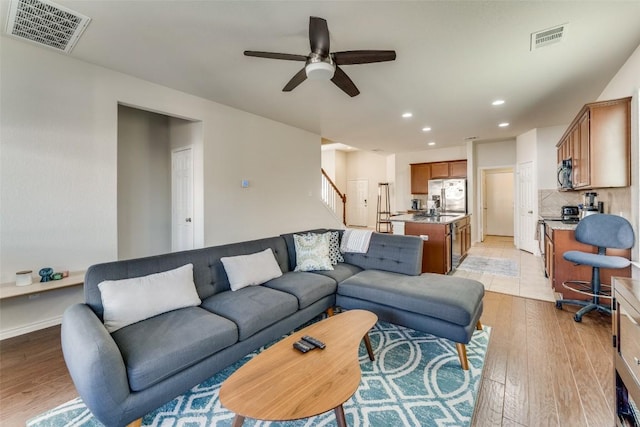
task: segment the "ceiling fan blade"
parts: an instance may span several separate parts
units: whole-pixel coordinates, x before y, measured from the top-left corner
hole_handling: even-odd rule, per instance
[[[336,66],[334,75],[331,81],[335,84],[342,90],[350,96],[353,97],[357,96],[360,92],[357,88],[353,82],[347,75],[340,67]]]
[[[328,57],[330,50],[329,32],[326,20],[325,19],[311,16],[309,23],[309,36],[311,51],[322,56],[324,58]]]
[[[392,61],[396,59],[396,52],[392,50],[357,50],[355,51],[350,51],[336,52],[332,54],[335,63],[339,65],[343,65],[362,64],[380,62]]]
[[[285,60],[300,61],[305,61],[308,59],[307,56],[301,55],[281,53],[277,53],[254,51],[244,51],[244,55],[247,56],[266,58],[273,59]]]
[[[287,83],[283,89],[284,92],[288,92],[291,91],[304,81],[307,79],[306,71],[304,67],[298,72],[298,73],[294,75],[292,79]]]

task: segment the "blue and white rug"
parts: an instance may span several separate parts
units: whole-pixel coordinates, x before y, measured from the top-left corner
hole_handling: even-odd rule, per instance
[[[471,255],[466,257],[463,261],[456,269],[476,273],[483,273],[511,277],[519,277],[519,270],[518,263],[512,260],[505,258],[474,256]]]
[[[376,359],[373,363],[369,361],[365,347],[361,345],[359,356],[362,373],[361,383],[355,395],[343,405],[348,425],[352,427],[371,426],[465,426],[470,424],[482,374],[484,361],[489,339],[490,328],[485,326],[483,331],[475,331],[472,340],[467,346],[469,371],[461,370],[455,343],[421,332],[379,321],[369,333]],[[143,426],[166,427],[190,427],[231,426],[234,415],[220,404],[218,394],[223,381],[252,357],[255,353],[246,357],[143,418]],[[84,405],[79,397],[28,421],[27,427],[88,427],[101,426]],[[330,411],[319,416],[292,422],[268,422],[246,419],[244,426],[296,426],[336,426],[334,411]]]

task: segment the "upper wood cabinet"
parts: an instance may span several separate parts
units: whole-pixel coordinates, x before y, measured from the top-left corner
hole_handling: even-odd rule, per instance
[[[454,178],[466,178],[467,174],[467,160],[461,160],[459,161],[449,162],[449,177]]]
[[[596,188],[619,187],[626,187],[630,185],[630,97],[621,99],[586,104],[573,121],[557,145],[558,162],[564,159],[572,158],[572,181],[575,189],[579,190]]]
[[[467,160],[457,160],[459,161],[423,163],[411,164],[411,194],[428,194],[428,183],[429,179],[453,178],[466,178],[467,172]]]
[[[442,178],[448,178],[449,176],[449,163],[447,162],[439,162],[437,163],[431,163],[431,178],[435,179]]]
[[[411,164],[411,194],[428,194],[428,182],[431,177],[431,165],[428,163],[422,163],[418,164]]]

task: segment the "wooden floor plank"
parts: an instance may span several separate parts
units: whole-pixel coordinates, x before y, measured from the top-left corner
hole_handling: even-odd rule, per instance
[[[509,338],[511,334],[511,329],[507,327],[494,327],[491,325],[502,324],[511,325],[511,305],[513,298],[508,295],[488,292],[486,298],[485,308],[488,303],[489,307],[485,309],[481,320],[484,325],[492,326],[490,344],[487,353],[483,375],[490,380],[498,382],[504,385],[506,380],[507,359],[511,345]],[[501,316],[497,317],[500,312]]]
[[[527,349],[528,349],[526,329],[526,307],[524,298],[514,298],[511,311],[510,328],[510,345],[507,357],[507,368],[505,384],[504,417],[523,425],[529,425],[528,386],[528,364]]]
[[[504,388],[504,384],[488,379],[484,379],[481,384],[478,398],[476,404],[476,413],[478,414],[474,420],[474,426],[497,426],[501,425],[503,416]]]
[[[547,310],[551,309],[551,303],[534,300],[526,300],[527,339],[528,347],[528,390],[530,421],[540,425],[559,425],[559,418],[554,387],[548,386],[555,382],[554,373],[556,367],[565,365],[564,360],[558,358],[558,349],[550,339],[556,334],[557,325],[551,322],[541,320],[549,318]]]
[[[583,319],[583,323],[575,322],[572,313],[564,310],[556,310],[559,329],[564,336],[570,336],[574,338],[565,341],[565,345],[569,364],[571,368],[577,389],[577,399],[572,397],[570,404],[577,406],[582,405],[583,412],[590,414],[583,425],[597,427],[609,425],[614,418],[605,396],[604,392],[600,386],[590,358],[591,348],[587,348],[581,337],[580,330],[586,331],[589,327],[589,320]],[[610,376],[614,372],[609,369]],[[612,353],[608,357],[613,358]]]

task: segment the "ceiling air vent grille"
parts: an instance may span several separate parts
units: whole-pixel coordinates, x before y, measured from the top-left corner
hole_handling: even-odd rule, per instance
[[[90,22],[90,18],[58,5],[48,0],[12,0],[10,5],[6,29],[6,33],[16,38],[29,41],[55,49],[69,54]]]
[[[531,34],[531,51],[553,44],[561,42],[564,38],[566,33],[567,24],[563,24],[555,27],[537,32]]]

